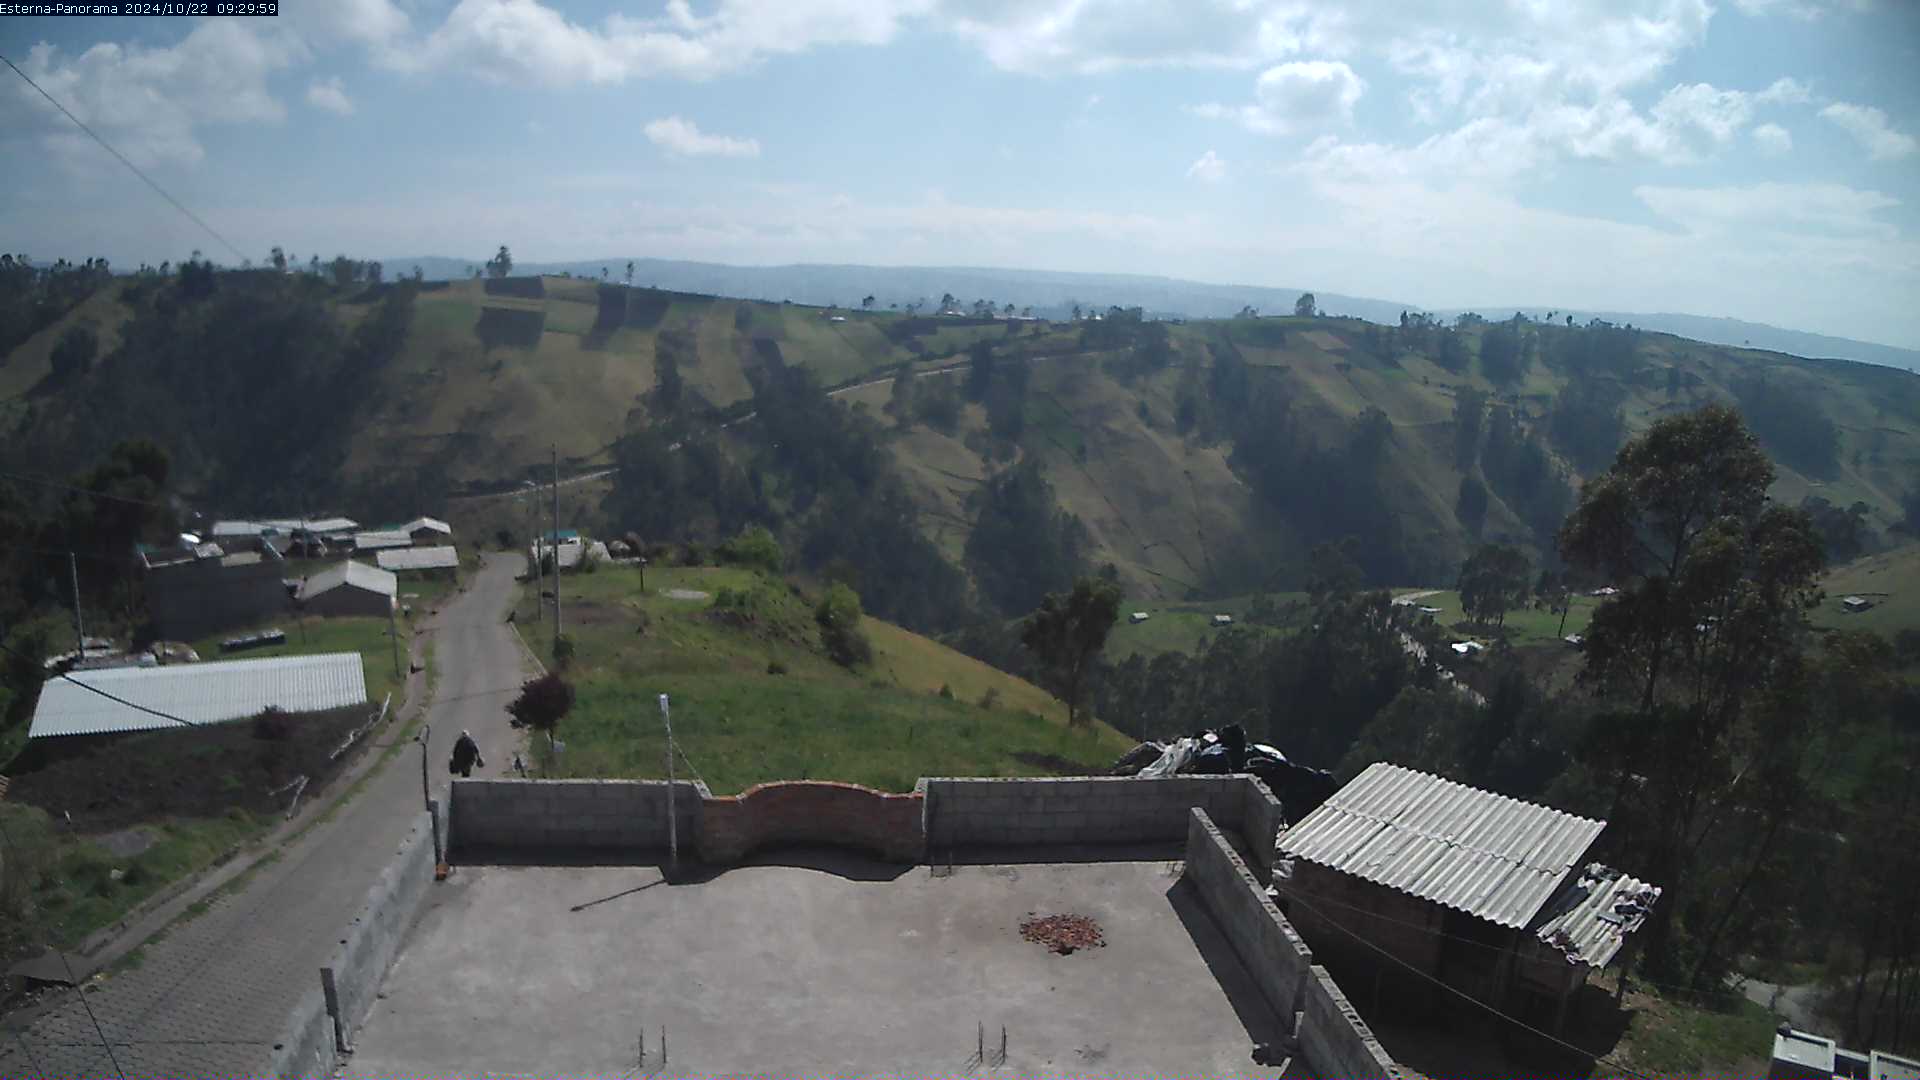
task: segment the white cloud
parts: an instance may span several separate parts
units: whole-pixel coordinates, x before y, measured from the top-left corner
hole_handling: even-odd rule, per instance
[[[340,78],[334,77],[326,80],[315,80],[310,84],[306,94],[306,101],[311,105],[343,116],[352,114],[356,108],[345,92]]]
[[[721,0],[711,15],[695,15],[687,0],[669,0],[662,16],[643,20],[614,14],[595,27],[579,24],[538,0],[460,0],[443,23],[428,35],[419,49],[393,58],[396,66],[415,68],[463,67],[489,79],[554,85],[617,84],[628,79],[660,76],[701,79],[749,67],[768,57],[837,44],[879,45],[891,40],[907,17],[928,12],[935,0]]]
[[[1344,61],[1295,61],[1269,68],[1256,79],[1254,104],[1238,106],[1210,104],[1195,107],[1193,111],[1202,117],[1234,119],[1252,131],[1264,134],[1279,134],[1352,122],[1352,109],[1365,90],[1366,84]]]
[[[1803,104],[1811,100],[1811,90],[1806,84],[1790,77],[1781,77],[1754,97],[1757,102],[1763,104]]]
[[[1225,161],[1217,156],[1214,150],[1209,149],[1198,159],[1190,165],[1185,174],[1188,178],[1210,183],[1218,182],[1225,177],[1227,167]]]
[[[101,42],[74,56],[44,42],[29,49],[21,69],[83,122],[141,166],[198,162],[205,154],[195,132],[210,124],[275,123],[285,118],[285,108],[268,87],[269,76],[309,57],[306,46],[293,35],[252,25],[260,20],[219,20],[204,22],[170,48]],[[0,110],[0,133],[39,134],[74,166],[90,165],[99,151],[33,89],[17,82],[12,85],[13,104]]]
[[[1816,20],[1833,10],[1847,10],[1862,12],[1872,9],[1872,0],[1733,0],[1733,6],[1744,14],[1755,17],[1782,15],[1805,21]]]
[[[1891,160],[1906,157],[1920,147],[1920,142],[1913,136],[1895,130],[1889,125],[1886,113],[1878,108],[1843,102],[1837,102],[1822,109],[1820,115],[1836,124],[1865,148],[1872,160]]]
[[[1762,153],[1771,156],[1781,156],[1790,152],[1793,144],[1790,132],[1782,126],[1771,123],[1757,125],[1750,134]]]
[[[1641,185],[1633,193],[1654,212],[1686,228],[1691,234],[1704,235],[1754,229],[1784,231],[1804,229],[1830,234],[1872,234],[1891,240],[1898,236],[1897,228],[1876,218],[1877,212],[1898,206],[1900,201],[1880,192],[1827,183],[1766,183],[1752,185],[1708,188],[1683,188]]]
[[[1678,85],[1668,90],[1651,110],[1655,120],[1668,127],[1678,129],[1694,128],[1704,132],[1717,144],[1727,144],[1745,127],[1753,115],[1753,96],[1738,90],[1722,90],[1705,83]]]
[[[675,116],[655,120],[645,125],[644,132],[649,140],[669,153],[678,156],[714,156],[744,158],[758,157],[761,149],[756,139],[746,139],[702,133],[694,123]]]

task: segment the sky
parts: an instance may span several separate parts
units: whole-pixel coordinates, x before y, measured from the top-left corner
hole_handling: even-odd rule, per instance
[[[1537,306],[1726,316],[1920,349],[1920,2],[1897,0],[1359,0],[1339,4],[1259,0],[281,0],[278,18],[124,19],[0,16],[0,52],[217,232],[218,241],[144,185],[10,71],[0,71],[0,246],[38,258],[108,256],[118,268],[205,252],[228,264],[282,247],[299,257],[485,256],[506,243],[520,262],[655,257],[751,264],[829,262],[1141,273],[1377,297],[1434,308]]]

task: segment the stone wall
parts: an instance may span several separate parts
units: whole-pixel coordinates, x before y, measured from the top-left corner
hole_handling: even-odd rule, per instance
[[[403,938],[412,923],[435,872],[432,824],[427,812],[421,812],[374,886],[314,985],[293,1010],[275,1042],[268,1073],[283,1080],[332,1077],[342,1046],[350,1047],[353,1033],[369,1014],[379,988]],[[440,814],[443,830],[447,819],[438,804],[432,812]]]
[[[1203,904],[1225,934],[1275,1012],[1285,1018],[1301,1010],[1312,957],[1310,950],[1274,905],[1243,860],[1204,811],[1190,810],[1184,874],[1197,888]]]
[[[1312,953],[1265,892],[1250,869],[1203,809],[1189,810],[1185,877],[1194,884],[1205,906],[1276,1013],[1283,1018],[1297,1017],[1301,1053],[1312,1076],[1385,1078],[1400,1077],[1400,1071],[1323,967],[1312,963]]]
[[[1248,776],[1182,776],[1150,780],[1128,777],[997,778],[928,778],[922,781],[927,800],[927,842],[936,859],[950,849],[978,846],[1050,846],[1104,844],[1182,843],[1187,837],[1189,810],[1204,809],[1212,821],[1240,832],[1251,823],[1252,831],[1243,833],[1262,876],[1271,870],[1280,807],[1262,783]]]
[[[758,785],[737,796],[707,797],[702,808],[695,847],[701,860],[712,864],[732,863],[762,846],[850,846],[890,861],[917,863],[925,858],[924,795],[920,790],[910,794],[885,793],[854,784],[820,781],[786,781]]]
[[[668,848],[667,781],[584,780],[455,779],[451,786],[452,821],[449,842],[453,854],[469,858],[490,851],[535,849],[559,854],[585,850],[663,851]],[[677,780],[674,784],[678,837],[683,850],[690,850],[699,833],[703,804],[710,797],[704,783]]]
[[[1315,1076],[1352,1078],[1389,1078],[1403,1075],[1324,967],[1313,965],[1306,983],[1301,1013],[1300,1035],[1302,1049]]]

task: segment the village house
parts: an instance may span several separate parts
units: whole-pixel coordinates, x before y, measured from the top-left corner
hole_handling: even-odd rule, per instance
[[[458,567],[457,549],[449,545],[382,550],[376,553],[376,563],[380,569],[400,574],[404,573],[414,577],[451,578],[456,575]]]
[[[1560,1030],[1569,1000],[1590,975],[1614,961],[1660,895],[1660,888],[1588,859],[1605,824],[1384,762],[1373,764],[1279,837],[1279,852],[1292,868],[1275,879],[1285,911],[1318,956],[1363,973],[1403,1006],[1435,1007],[1449,998],[1436,982]]]
[[[422,515],[392,530],[407,533],[416,547],[435,547],[453,544],[453,534],[450,524],[442,520]]]
[[[197,542],[197,537],[183,536],[179,542],[164,548],[139,548],[136,557],[143,576],[149,611],[157,637],[170,640],[191,640],[231,628],[246,626],[269,620],[289,609],[288,595],[283,581],[284,562],[277,548],[257,535],[235,539],[227,544]],[[244,545],[258,550],[239,550]]]
[[[299,596],[301,606],[308,613],[327,616],[367,615],[385,617],[393,611],[397,589],[397,579],[392,572],[358,562],[347,560],[307,578],[302,584]]]

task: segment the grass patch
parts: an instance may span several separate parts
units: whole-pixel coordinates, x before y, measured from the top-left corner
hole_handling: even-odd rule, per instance
[[[1123,606],[1121,618],[1110,634],[1102,655],[1108,662],[1117,663],[1136,653],[1148,658],[1167,652],[1194,652],[1198,644],[1217,631],[1210,622],[1215,614],[1232,615],[1236,630],[1277,634],[1299,628],[1308,617],[1306,593],[1284,592],[1267,594],[1278,615],[1276,623],[1256,624],[1246,621],[1253,598],[1245,596],[1195,602]],[[1145,610],[1150,616],[1146,622],[1136,624],[1128,621],[1132,611]]]
[[[676,741],[715,793],[736,792],[757,783],[782,779],[836,779],[891,790],[909,790],[921,775],[1035,775],[1038,760],[1098,771],[1131,743],[1106,727],[1070,732],[1043,692],[899,628],[868,620],[877,658],[874,666],[849,672],[824,658],[812,619],[812,597],[797,595],[786,582],[737,568],[659,568],[648,571],[646,595],[631,569],[613,567],[564,579],[566,630],[578,649],[571,673],[577,702],[558,733],[567,750],[547,767],[548,776],[661,778],[666,773],[665,742],[654,701],[661,692],[671,695]],[[673,589],[707,592],[706,599],[674,599],[665,594]],[[996,691],[993,708],[979,705],[989,689]],[[937,695],[944,684],[955,697]]]
[[[1766,1009],[1734,993],[1714,1004],[1697,1004],[1660,995],[1656,989],[1639,984],[1625,996],[1632,1016],[1628,1029],[1608,1056],[1615,1061],[1653,1076],[1762,1076],[1772,1044],[1775,1020]]]
[[[51,873],[43,877],[35,891],[34,904],[45,940],[63,949],[74,948],[89,935],[119,919],[149,897],[182,878],[205,869],[233,847],[255,837],[271,825],[273,820],[236,807],[223,816],[208,818],[171,818],[143,828],[154,837],[152,845],[134,857],[118,857],[90,838],[69,835],[59,838]]]
[[[218,634],[193,643],[203,661],[250,659],[354,651],[362,655],[369,699],[375,706],[391,691],[399,701],[412,631],[405,621],[398,621],[400,665],[396,673],[387,619],[363,616],[321,618],[308,616],[278,621],[249,630]],[[274,627],[285,632],[286,643],[233,653],[221,653],[220,641]],[[402,591],[417,591],[410,582]]]
[[[1561,617],[1556,611],[1529,608],[1508,611],[1503,629],[1513,645],[1556,644],[1562,642]],[[1440,613],[1431,617],[1459,639],[1491,640],[1493,629],[1470,623],[1464,614],[1457,590],[1443,590],[1415,601],[1416,605],[1440,608]],[[1564,635],[1584,634],[1594,612],[1604,600],[1590,596],[1574,595],[1565,622]]]

